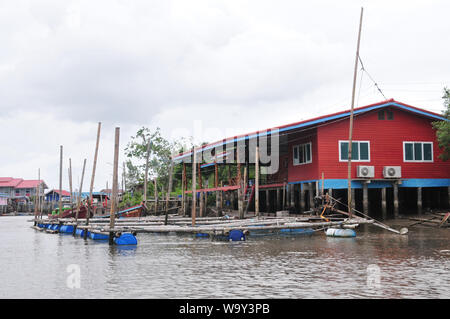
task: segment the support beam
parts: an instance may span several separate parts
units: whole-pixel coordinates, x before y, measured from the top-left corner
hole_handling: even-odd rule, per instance
[[[276,211],[280,210],[281,193],[281,192],[280,188],[277,188],[276,193]]]
[[[268,189],[267,188],[265,192],[266,206],[266,212],[269,213],[270,211],[270,194]]]
[[[355,208],[355,198],[356,198],[355,194],[355,190],[356,189],[352,188],[350,194],[351,192],[351,203],[352,213]]]
[[[169,205],[170,195],[172,191],[173,175],[173,169],[174,163],[172,158],[169,170],[169,179],[168,188],[166,196],[166,201],[165,210],[166,208],[165,215],[165,225],[167,225],[168,221],[168,217]]]
[[[286,182],[284,182],[282,196],[282,206],[281,210],[285,210],[286,206]]]
[[[59,185],[59,208],[58,213],[59,217],[62,217],[62,179],[62,172],[63,154],[63,147],[61,144],[60,149],[60,166]]]
[[[295,208],[295,195],[294,190],[295,186],[294,184],[290,184],[290,207]]]
[[[96,144],[95,148],[93,165],[91,179],[90,188],[90,192],[88,202],[88,208],[86,218],[86,225],[89,225],[89,220],[92,208],[93,194],[94,183],[95,177],[96,168],[98,153],[100,136],[101,128],[101,122],[98,123],[97,135]],[[84,239],[87,239],[87,231],[85,231],[84,234]]]
[[[186,205],[185,201],[186,197],[185,195],[186,187],[186,165],[183,161],[182,176],[182,186],[181,184],[182,191],[181,210],[181,215],[184,216],[185,216],[186,212]]]

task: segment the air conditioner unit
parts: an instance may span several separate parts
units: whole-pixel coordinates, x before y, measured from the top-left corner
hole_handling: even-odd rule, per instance
[[[374,166],[357,166],[357,177],[366,178],[373,178],[374,176]]]
[[[400,178],[401,176],[401,166],[385,166],[383,169],[383,174],[384,178]]]

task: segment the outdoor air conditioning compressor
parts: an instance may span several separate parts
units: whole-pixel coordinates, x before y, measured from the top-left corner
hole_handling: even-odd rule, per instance
[[[401,166],[384,166],[383,170],[383,174],[384,178],[400,178],[401,176]]]
[[[357,177],[366,178],[373,178],[374,176],[374,166],[357,166]]]

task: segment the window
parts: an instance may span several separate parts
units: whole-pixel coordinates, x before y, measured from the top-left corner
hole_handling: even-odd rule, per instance
[[[368,141],[352,141],[352,161],[361,161],[370,162],[370,142]],[[339,157],[340,161],[348,161],[348,141],[339,141]]]
[[[385,120],[385,119],[389,120],[393,120],[394,118],[394,114],[392,110],[387,109],[386,112],[383,110],[378,111],[378,120]]]
[[[297,145],[293,147],[293,164],[296,165],[311,163],[312,162],[311,147],[311,143],[307,143],[305,144]]]
[[[394,114],[392,110],[386,110],[387,118],[387,120],[393,120],[394,118]]]
[[[432,142],[403,142],[404,162],[433,162]]]

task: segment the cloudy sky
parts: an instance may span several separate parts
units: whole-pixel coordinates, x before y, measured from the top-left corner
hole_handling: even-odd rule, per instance
[[[140,126],[160,127],[167,138],[195,135],[197,141],[214,141],[223,137],[296,121],[349,108],[360,6],[365,6],[360,55],[366,69],[387,97],[436,112],[442,111],[442,88],[450,85],[450,42],[449,1],[383,1],[213,0],[165,1],[80,0],[0,0],[0,134],[1,138],[0,175],[36,179],[38,168],[50,188],[58,188],[59,160],[59,146],[64,145],[64,189],[68,189],[67,175],[68,159],[72,158],[74,185],[79,183],[83,158],[87,158],[87,190],[91,173],[97,126],[97,122],[103,122],[95,187],[99,191],[112,177],[114,127],[120,126],[122,149]],[[384,99],[367,75],[358,76],[357,105],[361,106]],[[120,162],[125,159],[122,151]]]

